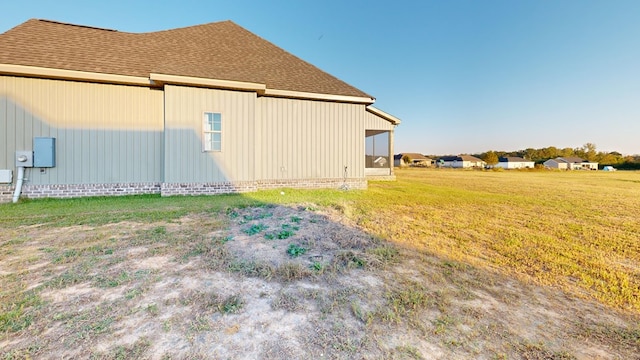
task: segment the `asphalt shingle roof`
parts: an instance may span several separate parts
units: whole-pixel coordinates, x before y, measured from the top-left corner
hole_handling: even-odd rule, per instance
[[[405,156],[407,156],[413,160],[430,160],[430,158],[428,158],[421,154],[417,153],[399,153],[401,154],[394,155],[394,159],[397,155],[399,160],[400,159]]]
[[[130,33],[62,23],[46,20],[31,19],[0,35],[0,64],[20,65],[141,77],[149,77],[150,73],[185,76],[266,84],[267,88],[273,89],[372,98],[371,96],[306,62],[230,21],[225,21],[149,33]]]

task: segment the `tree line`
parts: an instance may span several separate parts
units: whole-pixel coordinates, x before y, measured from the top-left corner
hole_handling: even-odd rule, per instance
[[[498,157],[520,157],[528,160],[533,161],[537,164],[541,164],[549,159],[560,157],[576,157],[593,162],[598,162],[600,166],[610,165],[620,169],[640,169],[640,155],[630,155],[624,156],[620,153],[615,151],[609,152],[597,151],[596,145],[592,143],[585,143],[582,147],[574,148],[559,148],[552,146],[538,149],[530,148],[510,152],[490,150],[486,152],[473,155],[479,157],[489,165],[498,164]]]

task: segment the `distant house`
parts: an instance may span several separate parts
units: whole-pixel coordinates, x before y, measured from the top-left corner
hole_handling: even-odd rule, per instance
[[[427,167],[431,166],[432,162],[430,158],[424,156],[424,155],[417,153],[403,153],[394,155],[394,167],[412,166],[416,166]],[[408,158],[408,163],[404,160]]]
[[[439,166],[443,167],[460,168],[483,168],[486,164],[483,160],[469,155],[460,155],[458,156],[444,156],[439,158],[438,161]]]
[[[520,157],[499,157],[499,162],[494,166],[506,169],[515,169],[534,168],[536,164],[532,161],[526,160]]]
[[[543,163],[544,167],[549,169],[568,170],[598,170],[598,162],[589,162],[588,160],[584,160],[578,157],[559,157],[557,158],[548,160]]]

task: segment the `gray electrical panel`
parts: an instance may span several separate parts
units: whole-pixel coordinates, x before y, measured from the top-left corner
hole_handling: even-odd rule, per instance
[[[33,152],[31,151],[16,151],[15,154],[15,166],[18,167],[33,167]]]
[[[34,167],[45,168],[51,167],[55,167],[55,138],[45,137],[34,137]]]

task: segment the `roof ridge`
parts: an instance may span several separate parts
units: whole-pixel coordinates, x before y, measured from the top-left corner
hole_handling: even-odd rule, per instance
[[[157,34],[170,32],[174,32],[201,27],[221,24],[226,23],[230,23],[240,28],[244,29],[243,27],[237,24],[231,20],[227,19],[228,20],[224,20],[192,25],[189,25],[175,28],[165,29],[135,33],[136,34],[146,35],[147,34]]]
[[[86,28],[98,30],[114,32],[118,32],[118,30],[113,29],[103,28],[92,26],[76,24],[57,21],[45,19],[33,19],[37,21],[50,23],[77,27]]]

